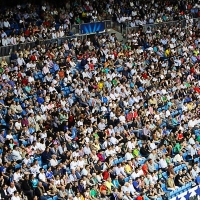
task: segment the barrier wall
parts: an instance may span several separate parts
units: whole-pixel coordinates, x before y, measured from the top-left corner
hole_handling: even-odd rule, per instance
[[[192,199],[196,200],[199,200],[200,198],[200,186],[196,186],[192,188],[187,191],[186,191],[175,197],[169,199],[172,200],[194,200]]]

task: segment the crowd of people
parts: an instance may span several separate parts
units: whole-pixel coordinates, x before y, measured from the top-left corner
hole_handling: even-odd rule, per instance
[[[82,1],[78,0],[74,1],[55,5],[47,2],[41,5],[37,5],[29,3],[21,5],[17,5],[15,8],[5,7],[1,8],[0,20],[1,46],[17,45],[17,44],[29,42],[34,42],[38,40],[61,38],[73,34],[70,30],[74,24],[86,23],[105,20],[106,19],[111,19],[119,24],[132,27],[148,24],[160,23],[170,21],[188,19],[192,17],[196,18],[200,16],[199,6],[198,1],[168,1],[164,2],[165,6],[163,6],[163,1],[144,1],[146,2],[138,1],[112,1],[114,0],[106,1],[100,1],[97,5],[95,1]]]
[[[20,49],[12,53],[9,64],[3,57],[0,66],[0,147],[1,151],[0,166],[0,193],[2,199],[21,200],[19,199],[38,200],[92,200],[102,199],[129,200],[170,199],[177,189],[187,189],[200,184],[200,170],[199,166],[200,144],[200,120],[199,116],[200,108],[200,45],[199,22],[187,19],[184,25],[178,24],[171,26],[155,26],[146,30],[139,23],[139,30],[128,31],[126,43],[120,42],[114,33],[105,32],[83,40],[74,38],[65,41],[61,44],[38,45],[32,48]],[[140,2],[131,2],[117,1],[101,2],[99,8],[95,2],[87,1],[82,2],[75,1],[59,9],[46,4],[41,6],[38,13],[38,7],[30,4],[25,7],[19,5],[13,9],[7,9],[1,24],[2,30],[2,39],[10,28],[5,26],[5,20],[12,19],[16,24],[19,19],[20,28],[30,28],[35,27],[34,23],[39,19],[49,21],[53,24],[42,23],[39,28],[42,35],[46,33],[54,26],[54,20],[48,19],[47,15],[55,18],[55,23],[61,24],[70,18],[70,23],[75,23],[74,17],[76,12],[80,10],[79,16],[84,18],[82,9],[94,9],[108,11],[112,17],[112,9],[122,14],[130,8],[138,9],[136,16],[132,10],[132,16],[140,19],[147,19],[142,15],[154,14],[145,10],[155,10],[155,16],[163,17],[163,13],[173,16],[193,15],[198,18],[198,1],[186,1],[175,3],[166,2],[166,9],[160,1],[153,1],[144,5]],[[56,31],[67,31],[69,26],[63,24]]]

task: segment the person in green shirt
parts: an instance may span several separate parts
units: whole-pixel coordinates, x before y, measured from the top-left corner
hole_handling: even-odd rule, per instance
[[[199,143],[200,141],[200,135],[198,135],[196,139]]]
[[[75,20],[76,23],[79,24],[80,24],[81,21],[79,17],[78,16]]]
[[[97,191],[97,185],[94,185],[90,191],[90,195],[92,198],[93,199],[97,199],[99,195]]]
[[[180,143],[178,142],[177,142],[174,147],[173,150],[175,154],[176,154],[180,152],[182,148]]]
[[[137,147],[133,150],[133,155],[134,157],[138,157],[139,155],[139,146],[135,146]]]
[[[167,96],[162,96],[162,98],[161,98],[164,103],[167,102]]]
[[[111,82],[112,82],[112,84],[116,87],[118,82],[117,81],[115,77]]]
[[[1,75],[4,71],[4,70],[1,66],[0,68],[0,73]]]

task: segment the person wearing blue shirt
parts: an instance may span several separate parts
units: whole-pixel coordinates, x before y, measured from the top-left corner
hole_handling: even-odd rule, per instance
[[[178,124],[178,120],[177,122],[176,118],[172,118],[172,124],[173,126],[177,126]]]
[[[199,185],[200,185],[200,172],[199,172],[195,180],[196,184]]]
[[[138,179],[140,178],[138,177],[133,181],[133,185],[136,191],[138,192],[142,191],[141,190]]]
[[[60,70],[58,63],[58,62],[54,64],[53,67],[53,68],[55,72]]]
[[[120,184],[118,180],[118,176],[117,175],[113,181],[112,180],[113,185],[117,188],[119,188]]]
[[[46,177],[49,181],[50,180],[53,178],[53,172],[51,171],[51,167],[49,167],[46,173]]]
[[[195,63],[197,62],[197,60],[196,56],[193,55],[191,58],[192,62]]]
[[[7,165],[6,161],[4,164],[0,166],[0,173],[4,178],[5,182],[9,180],[9,178],[6,174],[5,176]]]
[[[103,97],[102,96],[101,101],[106,104],[108,103],[108,101],[107,97]]]
[[[39,104],[43,104],[45,100],[44,99],[42,96],[42,94],[39,94],[41,95],[37,98],[37,101]]]

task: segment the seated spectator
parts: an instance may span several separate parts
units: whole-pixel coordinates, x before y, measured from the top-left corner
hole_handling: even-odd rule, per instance
[[[166,182],[166,186],[168,190],[175,190],[179,187],[175,185],[174,181],[174,177],[171,173],[169,176],[169,177]]]

